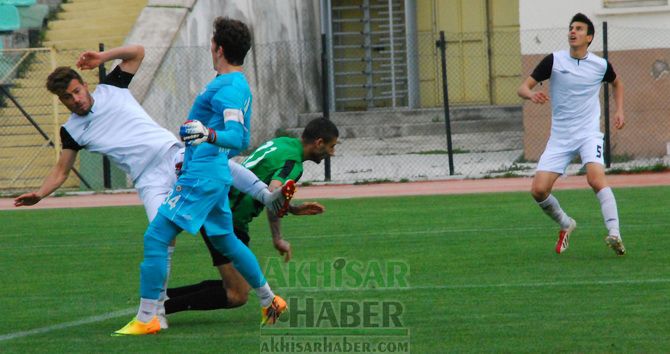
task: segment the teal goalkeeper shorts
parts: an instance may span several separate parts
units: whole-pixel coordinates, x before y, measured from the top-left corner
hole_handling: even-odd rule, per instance
[[[190,177],[182,175],[159,208],[158,212],[169,219],[185,231],[195,235],[203,226],[208,236],[219,236],[233,233],[232,213],[229,206],[228,193],[231,186],[220,181],[199,177]]]

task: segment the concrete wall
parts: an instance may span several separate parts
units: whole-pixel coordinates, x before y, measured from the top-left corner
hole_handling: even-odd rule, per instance
[[[545,0],[520,0],[520,11],[522,62],[522,76],[526,78],[544,56],[554,51],[568,48],[567,38],[569,21],[575,13],[582,12],[591,18],[595,26],[596,34],[590,50],[599,54],[602,50],[602,21],[608,21],[608,39],[609,59],[618,75],[625,83],[624,110],[627,123],[623,131],[611,128],[612,155],[639,157],[659,157],[667,154],[667,144],[670,140],[670,103],[666,98],[670,85],[670,6],[628,8],[624,9],[603,9],[601,0],[565,0],[560,2]],[[524,153],[527,160],[537,160],[544,149],[549,134],[551,111],[550,105],[537,105],[526,102],[524,106]],[[614,112],[614,102],[611,98],[610,112]],[[549,84],[538,88],[548,92]]]
[[[571,17],[578,12],[586,14],[594,22],[596,36],[590,50],[595,51],[602,51],[602,22],[607,21],[611,31],[615,31],[620,28],[624,32],[617,36],[617,41],[610,41],[609,50],[618,50],[652,48],[657,48],[661,46],[670,46],[670,38],[659,38],[659,36],[649,35],[649,30],[657,30],[670,29],[670,6],[658,6],[611,9],[603,8],[603,0],[519,0],[519,5],[521,37],[521,48],[522,54],[539,54],[552,52],[559,48],[567,48],[567,31]],[[564,29],[563,33],[556,35],[555,29]],[[610,32],[612,36],[618,34]]]
[[[194,98],[214,76],[209,48],[213,21],[217,16],[226,16],[246,22],[252,28],[253,42],[252,49],[245,61],[245,71],[254,95],[252,126],[252,145],[273,137],[277,129],[294,126],[299,113],[320,111],[320,30],[318,2],[309,0],[239,1],[199,0],[182,0],[187,6],[191,3],[173,39],[164,37],[164,45],[172,45],[163,56],[160,66],[153,74],[142,105],[160,123],[173,130],[185,120]],[[159,11],[171,11],[171,8],[160,8]],[[147,48],[148,53],[159,48]]]

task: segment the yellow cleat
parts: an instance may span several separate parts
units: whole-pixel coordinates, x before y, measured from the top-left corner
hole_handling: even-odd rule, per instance
[[[261,308],[262,317],[261,321],[261,325],[271,324],[275,324],[280,315],[287,310],[287,305],[285,301],[279,296],[275,295],[273,299],[271,304],[266,307]]]
[[[161,330],[159,319],[155,315],[149,323],[142,322],[134,318],[125,326],[119,330],[115,331],[111,336],[134,335],[141,335],[154,334]]]

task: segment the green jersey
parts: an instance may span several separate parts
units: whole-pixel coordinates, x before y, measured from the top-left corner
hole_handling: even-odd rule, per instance
[[[252,171],[260,180],[269,185],[272,180],[277,180],[283,183],[290,179],[297,182],[303,173],[303,146],[301,140],[294,138],[284,137],[280,137],[267,142],[260,146],[249,156],[241,164]],[[229,196],[230,204],[233,215],[234,225],[248,233],[248,224],[252,219],[260,214],[264,207],[262,203],[253,199],[251,196],[244,194],[232,187]]]

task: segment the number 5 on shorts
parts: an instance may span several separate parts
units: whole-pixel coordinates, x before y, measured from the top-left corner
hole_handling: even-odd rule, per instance
[[[597,158],[601,158],[602,154],[602,147],[601,145],[597,145],[597,152],[596,156]]]

